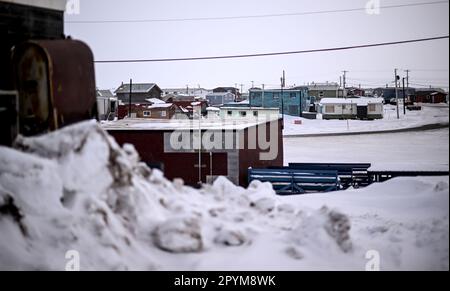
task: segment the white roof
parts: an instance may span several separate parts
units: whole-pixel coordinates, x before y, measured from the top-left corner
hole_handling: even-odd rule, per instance
[[[220,111],[220,108],[214,107],[209,107],[205,110],[210,111]]]
[[[154,104],[150,106],[147,107],[147,109],[153,109],[168,108],[172,107],[174,105],[171,103],[166,103],[162,104]]]
[[[281,110],[278,108],[273,108],[255,107],[246,106],[236,107],[232,106],[232,103],[231,106],[225,106],[221,107],[221,110],[230,110],[241,111],[245,110],[262,111],[275,111],[279,112]],[[228,105],[230,105],[229,103]]]
[[[364,97],[362,98],[323,98],[320,102],[320,104],[330,104],[334,105],[351,104],[361,105],[376,104],[381,104],[385,101],[381,98],[372,98]]]
[[[151,99],[146,99],[146,101],[154,104],[165,104],[166,102],[160,99],[156,98],[149,98]]]
[[[66,7],[66,0],[2,0],[2,2],[6,2],[31,6],[50,9],[53,10],[64,11]]]
[[[199,128],[199,120],[181,120],[177,119],[165,120],[132,119],[131,119],[125,119],[116,121],[101,123],[102,128],[106,130],[154,130],[173,131],[180,130],[185,131]],[[202,119],[200,124],[201,130],[244,130],[244,129],[266,123],[270,121],[274,121],[280,119],[277,117],[256,120],[256,119],[249,120],[245,119],[220,119],[216,120],[206,119]]]

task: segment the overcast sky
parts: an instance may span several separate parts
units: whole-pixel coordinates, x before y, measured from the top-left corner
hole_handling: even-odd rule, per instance
[[[335,47],[449,35],[449,4],[443,4],[387,9],[382,9],[380,15],[369,15],[363,11],[295,16],[203,21],[129,23],[66,23],[66,34],[89,43],[97,60],[174,58],[274,52]],[[282,70],[286,70],[288,85],[330,81],[338,82],[343,70],[348,70],[348,81],[349,85],[382,86],[394,80],[394,68],[411,70],[411,83],[447,87],[449,82],[449,41],[448,39],[430,42],[387,47],[335,52],[229,60],[218,60],[158,63],[120,64],[96,64],[97,86],[101,88],[117,88],[122,81],[128,82],[131,77],[136,82],[154,82],[164,88],[195,86],[210,88],[218,86],[233,86],[243,83],[247,89],[253,80],[255,85],[278,86]],[[66,21],[166,19],[239,16],[306,12],[365,7],[366,0],[208,0],[80,0],[80,15],[66,15]],[[429,2],[434,0],[381,0],[381,6],[390,5]]]

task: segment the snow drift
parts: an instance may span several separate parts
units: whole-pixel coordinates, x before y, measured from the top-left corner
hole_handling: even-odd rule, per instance
[[[64,270],[66,263],[65,253],[73,250],[80,253],[81,270],[248,270],[356,269],[364,271],[368,240],[375,238],[375,246],[385,257],[384,269],[448,269],[448,179],[418,181],[414,185],[419,188],[405,200],[416,214],[410,226],[391,215],[395,206],[383,217],[373,214],[396,197],[387,195],[399,187],[389,188],[388,182],[382,190],[380,185],[363,190],[323,195],[285,198],[276,196],[270,185],[256,182],[246,189],[235,186],[224,178],[199,190],[186,187],[181,180],[167,181],[158,170],[151,170],[141,162],[133,146],[127,144],[122,148],[94,122],[84,122],[41,137],[17,139],[15,149],[0,148],[0,270]],[[407,258],[412,254],[425,259],[417,262]],[[425,218],[417,202],[427,207]],[[412,181],[397,181],[393,184],[411,184]],[[378,201],[376,193],[384,193]],[[388,239],[381,235],[389,233]]]

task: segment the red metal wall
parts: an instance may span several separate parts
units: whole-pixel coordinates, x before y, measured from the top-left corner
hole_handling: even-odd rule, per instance
[[[165,175],[168,179],[182,178],[187,185],[195,186],[198,182],[198,167],[194,167],[198,164],[198,153],[164,153],[164,131],[118,131],[108,131],[116,140],[121,145],[126,143],[133,144],[140,155],[143,162],[154,164],[163,163]],[[213,175],[216,176],[222,175],[226,176],[228,171],[227,160],[227,153],[213,153]],[[206,183],[206,176],[210,175],[210,154],[205,152],[202,156],[202,165],[206,166],[202,170],[202,181]]]

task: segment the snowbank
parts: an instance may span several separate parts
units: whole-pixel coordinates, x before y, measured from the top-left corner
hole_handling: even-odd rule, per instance
[[[18,138],[16,149],[0,148],[0,270],[65,270],[67,252],[73,250],[80,253],[81,270],[240,270],[365,269],[365,253],[372,249],[379,250],[385,259],[384,269],[448,269],[448,179],[432,180],[399,180],[358,191],[299,197],[276,197],[269,184],[254,183],[247,189],[237,187],[224,178],[220,178],[211,186],[207,185],[200,191],[184,186],[181,180],[167,181],[159,171],[152,171],[139,162],[139,156],[130,144],[122,148],[94,122],[86,122],[38,138]]]

